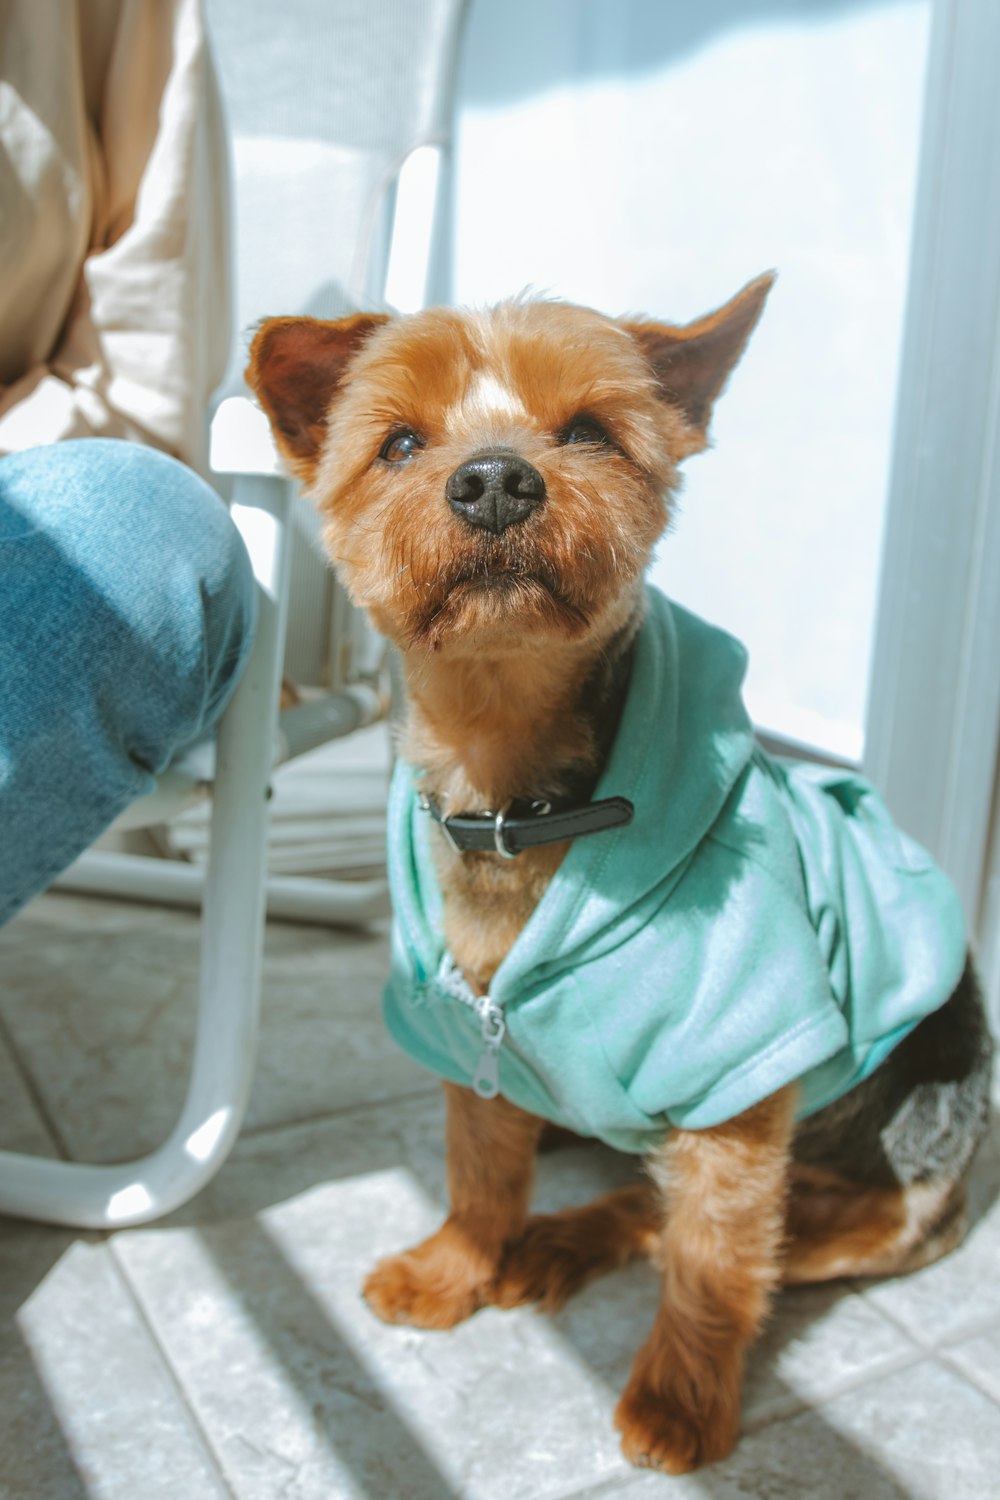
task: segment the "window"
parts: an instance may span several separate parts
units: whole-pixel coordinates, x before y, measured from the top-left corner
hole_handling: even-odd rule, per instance
[[[684,321],[721,303],[756,272],[775,265],[781,276],[759,329],[715,416],[715,451],[690,461],[678,524],[661,548],[652,574],[673,596],[739,634],[752,650],[747,702],[764,730],[867,765],[902,823],[934,851],[959,884],[1000,1020],[1000,813],[996,799],[1000,697],[1000,105],[994,74],[1000,50],[1000,7],[959,0],[918,0],[838,0],[801,6],[792,0],[716,0],[696,6],[509,0],[502,7],[473,3],[460,83],[453,294],[457,302],[487,302],[526,286],[602,308]]]

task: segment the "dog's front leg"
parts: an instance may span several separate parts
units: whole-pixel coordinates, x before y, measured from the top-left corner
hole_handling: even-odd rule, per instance
[[[523,1230],[533,1178],[535,1153],[543,1122],[498,1096],[485,1101],[468,1089],[445,1083],[447,1110],[447,1161],[451,1212],[440,1230],[418,1246],[380,1262],[365,1282],[364,1295],[375,1312],[386,1321],[408,1323],[427,1328],[450,1328],[488,1301],[505,1245]]]
[[[680,1473],[727,1456],[737,1438],[744,1355],[767,1313],[771,1295],[781,1279],[781,1249],[795,1087],[789,1087],[719,1127],[672,1133],[650,1164],[663,1198],[665,1216],[657,1253],[663,1276],[663,1297],[653,1330],[634,1362],[632,1374],[615,1413],[625,1455],[634,1463]]]

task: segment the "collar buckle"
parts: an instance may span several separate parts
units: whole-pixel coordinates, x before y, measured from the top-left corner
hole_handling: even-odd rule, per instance
[[[510,805],[509,802],[506,807],[497,812],[495,816],[493,831],[494,845],[497,853],[507,859],[514,859],[520,851],[511,849],[507,843],[505,833],[505,821]]]

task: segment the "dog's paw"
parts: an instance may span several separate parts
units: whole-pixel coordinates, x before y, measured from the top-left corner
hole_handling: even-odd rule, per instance
[[[383,1321],[410,1325],[428,1329],[445,1329],[453,1327],[476,1311],[484,1299],[474,1285],[445,1285],[433,1264],[420,1263],[412,1252],[381,1261],[368,1276],[363,1287],[363,1296],[371,1308]]]
[[[446,1224],[437,1234],[405,1253],[382,1260],[367,1277],[363,1287],[363,1296],[376,1314],[386,1322],[407,1324],[430,1329],[447,1329],[467,1318],[487,1301],[495,1267],[473,1252],[451,1224]]]
[[[676,1476],[725,1458],[732,1450],[739,1431],[739,1405],[728,1392],[718,1391],[714,1400],[710,1396],[696,1411],[687,1409],[677,1398],[632,1378],[619,1402],[615,1414],[615,1424],[621,1434],[621,1448],[627,1460],[637,1466],[657,1469]]]

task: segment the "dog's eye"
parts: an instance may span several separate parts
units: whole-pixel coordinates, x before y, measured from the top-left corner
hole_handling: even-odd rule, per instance
[[[588,416],[581,415],[574,418],[559,434],[559,441],[564,445],[583,443],[595,445],[607,445],[610,441],[608,434],[596,420]]]
[[[390,435],[383,445],[380,451],[380,457],[391,463],[400,463],[405,462],[424,446],[424,441],[418,434],[408,429],[401,429]]]

